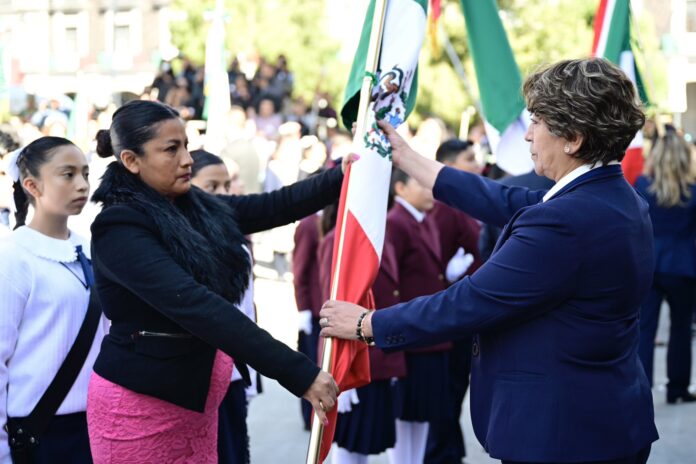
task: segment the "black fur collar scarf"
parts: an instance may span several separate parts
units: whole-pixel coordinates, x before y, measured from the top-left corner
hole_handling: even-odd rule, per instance
[[[237,226],[234,209],[223,201],[194,187],[190,191],[171,202],[141,181],[118,162],[113,162],[108,167],[91,201],[102,203],[104,208],[118,204],[126,204],[152,218],[160,231],[162,242],[177,263],[190,273],[196,281],[235,304],[239,303],[248,285],[250,262],[248,254],[242,247],[246,240]]]

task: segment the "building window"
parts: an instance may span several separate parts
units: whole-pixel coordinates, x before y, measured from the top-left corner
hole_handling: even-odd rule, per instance
[[[132,54],[131,45],[131,30],[129,25],[116,25],[114,28],[114,46],[113,51],[117,54]]]
[[[686,17],[686,31],[692,33],[696,33],[696,0],[687,0]]]
[[[78,39],[78,30],[76,26],[69,26],[65,28],[64,38],[65,42],[65,49],[66,53],[73,54],[79,54]]]

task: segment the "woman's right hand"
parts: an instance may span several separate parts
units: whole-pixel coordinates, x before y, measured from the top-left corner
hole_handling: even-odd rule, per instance
[[[312,384],[304,394],[303,398],[310,402],[319,418],[324,426],[328,425],[328,421],[326,413],[335,406],[339,389],[332,376],[324,371],[320,371]]]
[[[413,157],[420,158],[420,155],[412,149],[406,141],[398,134],[396,130],[391,124],[384,120],[378,120],[377,124],[387,137],[390,143],[392,151],[391,153],[392,157],[392,161],[396,167],[401,168],[401,163],[407,159],[413,159]]]
[[[421,155],[418,155],[387,121],[381,120],[376,122],[377,124],[387,137],[390,143],[392,150],[392,161],[396,167],[400,167],[400,163],[404,157],[414,156],[418,157]],[[352,134],[355,135],[357,127],[357,123],[353,122],[351,130]]]
[[[392,151],[392,161],[394,165],[402,170],[421,184],[425,188],[432,189],[435,183],[438,174],[444,165],[436,160],[425,158],[412,149],[409,145],[396,131],[388,122],[381,120],[376,122],[388,139],[391,145]],[[352,130],[354,135],[356,127],[354,123]]]

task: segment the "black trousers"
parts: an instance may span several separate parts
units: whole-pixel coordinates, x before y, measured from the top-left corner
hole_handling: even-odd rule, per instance
[[[646,464],[650,455],[651,445],[649,445],[637,453],[631,456],[624,458],[620,459],[599,461],[585,462],[573,463],[574,464]],[[536,463],[516,461],[502,460],[502,464],[543,464],[541,463]]]
[[[248,408],[245,390],[244,380],[239,380],[231,383],[227,393],[219,409],[218,452],[218,462],[221,464],[246,464],[250,462],[249,447],[249,441],[246,421]]]
[[[656,273],[654,277],[653,285],[641,308],[640,319],[640,334],[639,355],[651,385],[653,380],[654,343],[658,325],[661,303],[666,299],[670,309],[670,332],[667,353],[667,361],[668,391],[676,393],[682,393],[686,392],[690,383],[692,358],[691,349],[691,331],[696,283],[696,279],[680,276]]]
[[[32,464],[92,464],[92,460],[87,429],[86,414],[84,412],[64,415],[58,415],[53,418],[45,432],[40,437],[39,444],[32,452]]]
[[[312,317],[312,333],[308,335],[303,332],[298,332],[298,351],[304,354],[312,361],[317,363],[318,357],[319,331],[320,333],[319,318]],[[301,411],[305,429],[310,431],[311,427],[311,419],[313,411],[311,403],[301,398]]]
[[[424,464],[459,464],[466,453],[463,432],[459,421],[461,415],[462,405],[470,382],[472,337],[454,341],[452,349],[449,353],[450,381],[450,394],[453,413],[450,420],[430,422],[429,427]]]

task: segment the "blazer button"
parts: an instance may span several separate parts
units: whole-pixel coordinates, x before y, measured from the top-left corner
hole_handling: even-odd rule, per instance
[[[393,296],[398,297],[400,296],[400,294],[399,290],[394,290],[393,292]]]
[[[438,277],[439,280],[442,281],[444,280],[444,276],[443,274],[439,274]]]
[[[478,343],[476,342],[475,341],[472,345],[472,356],[478,356],[480,352],[480,348]]]

